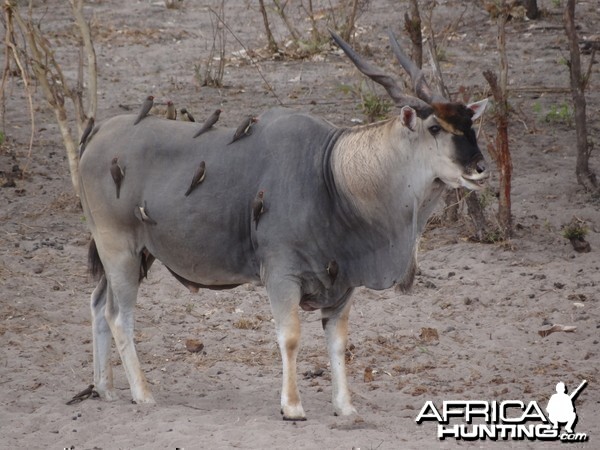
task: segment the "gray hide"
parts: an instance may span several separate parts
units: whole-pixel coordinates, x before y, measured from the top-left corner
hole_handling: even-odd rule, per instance
[[[297,281],[302,287],[304,309],[335,307],[347,299],[353,287],[362,286],[384,290],[395,283],[410,284],[414,274],[416,241],[441,191],[440,181],[418,201],[407,191],[390,192],[390,204],[383,205],[385,214],[378,217],[363,217],[338,189],[331,162],[332,151],[340,136],[355,131],[335,127],[322,119],[282,108],[266,111],[254,126],[252,134],[228,146],[235,130],[216,128],[192,140],[198,124],[165,120],[150,116],[133,126],[134,115],[118,116],[101,123],[86,148],[80,163],[82,198],[85,213],[94,236],[119,229],[132,255],[139,255],[144,248],[179,276],[207,287],[236,285],[253,281],[266,282],[271,273]],[[111,161],[116,155],[125,173],[119,200],[115,194],[115,186],[109,172]],[[264,190],[265,211],[255,231],[250,204],[259,190]],[[188,197],[184,196],[199,162],[206,161],[206,179]],[[156,225],[141,222],[134,213],[136,206],[145,204]],[[340,272],[332,285],[325,266],[333,259],[337,261]],[[397,166],[396,171],[412,172],[413,168]],[[104,250],[98,247],[101,259]]]

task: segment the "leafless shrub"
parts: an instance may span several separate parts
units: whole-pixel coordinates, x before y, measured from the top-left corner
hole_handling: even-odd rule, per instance
[[[6,43],[5,66],[0,91],[1,101],[3,105],[8,78],[11,74],[10,61],[14,61],[24,85],[28,99],[32,126],[30,145],[30,153],[32,147],[35,127],[34,123],[32,82],[31,77],[35,78],[47,102],[53,111],[61,133],[67,154],[73,187],[77,195],[79,194],[77,140],[72,134],[70,125],[73,119],[76,123],[79,136],[87,119],[96,115],[97,103],[97,81],[96,58],[89,25],[83,15],[83,0],[70,0],[73,19],[80,33],[78,78],[74,83],[64,75],[61,65],[57,62],[52,44],[44,34],[39,23],[35,23],[33,17],[33,6],[30,1],[26,17],[21,14],[21,9],[15,0],[5,0],[3,9],[6,28],[5,39]],[[87,60],[87,96],[89,104],[86,111],[83,104],[84,86],[84,55]],[[65,98],[71,99],[75,112],[75,118],[69,119],[65,102]],[[19,31],[20,39],[15,31]]]
[[[327,28],[335,29],[348,43],[352,40],[358,18],[367,8],[370,0],[338,0],[335,4],[331,1],[313,2],[313,0],[301,0],[299,5],[294,3],[298,7],[291,11],[292,2],[288,0],[272,0],[272,5],[270,9],[265,6],[264,1],[260,0],[259,2],[268,41],[268,47],[270,51],[278,52],[290,58],[303,58],[320,52],[329,44],[330,40]],[[289,34],[291,41],[283,44],[278,44],[272,34],[268,17],[268,10],[282,21]],[[300,30],[296,24],[309,22],[311,26],[307,33]]]
[[[207,57],[203,62],[194,67],[196,80],[200,86],[205,86],[222,87],[225,65],[226,30],[224,25],[225,21],[224,4],[224,0],[222,0],[217,11],[210,9],[211,13],[210,18],[211,22],[212,40],[211,48]]]

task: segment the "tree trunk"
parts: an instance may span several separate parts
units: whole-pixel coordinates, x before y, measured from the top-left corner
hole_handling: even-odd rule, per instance
[[[504,238],[509,238],[512,233],[511,197],[512,162],[509,148],[508,135],[508,106],[506,88],[498,85],[497,77],[492,71],[485,71],[483,74],[490,86],[494,99],[497,104],[496,122],[497,126],[497,131],[494,151],[490,153],[495,156],[496,161],[500,174],[499,178],[500,184],[498,219],[502,233]],[[503,66],[501,70],[505,69]]]
[[[586,103],[584,91],[587,80],[582,78],[580,51],[578,44],[578,38],[575,25],[575,0],[568,0],[564,12],[564,22],[566,34],[569,42],[570,58],[569,66],[570,70],[570,85],[574,108],[577,148],[576,175],[578,182],[588,190],[598,190],[599,186],[596,176],[590,169],[589,164],[589,159],[591,152],[591,146],[588,142],[587,136]]]

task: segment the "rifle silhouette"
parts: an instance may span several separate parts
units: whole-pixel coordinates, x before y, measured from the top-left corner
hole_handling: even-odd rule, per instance
[[[581,384],[570,394],[569,395],[570,399],[573,400],[579,393],[587,383],[587,380],[583,380]]]

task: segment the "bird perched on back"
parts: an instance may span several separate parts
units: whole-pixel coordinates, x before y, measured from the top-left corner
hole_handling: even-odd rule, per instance
[[[205,161],[201,161],[198,166],[194,174],[194,176],[190,185],[188,189],[185,194],[185,196],[188,196],[195,188],[198,185],[204,180],[205,176]]]
[[[264,205],[264,191],[260,190],[257,194],[252,203],[252,217],[255,224],[255,229],[257,229],[258,224],[260,216],[265,212]]]
[[[125,172],[118,163],[118,157],[114,157],[111,164],[110,171],[111,175],[116,186],[116,198],[118,199],[120,196],[120,191],[121,185],[125,175]]]
[[[253,124],[259,120],[255,117],[251,116],[244,120],[236,130],[232,140],[228,145],[246,136],[250,135],[252,131],[251,129]]]
[[[177,111],[172,101],[169,100],[167,103],[166,119],[171,120],[176,120],[177,116]]]
[[[181,116],[180,116],[182,121],[195,122],[195,120],[193,116],[188,112],[186,108],[181,108],[180,111]]]
[[[82,156],[86,146],[88,138],[89,138],[94,126],[95,122],[94,118],[90,117],[88,120],[86,127],[83,132],[79,143],[80,148],[79,149],[79,159]]]
[[[86,127],[83,132],[79,143],[81,145],[86,142],[86,141],[90,134],[94,126],[95,122],[95,121],[94,117],[90,117],[88,120]]]
[[[139,113],[136,119],[133,124],[133,125],[137,125],[140,121],[146,117],[150,111],[152,109],[153,105],[154,96],[150,95],[145,100],[142,105]]]
[[[193,137],[194,139],[208,130],[213,127],[213,126],[219,119],[221,113],[221,109],[217,109],[205,122],[201,127],[195,134]]]

